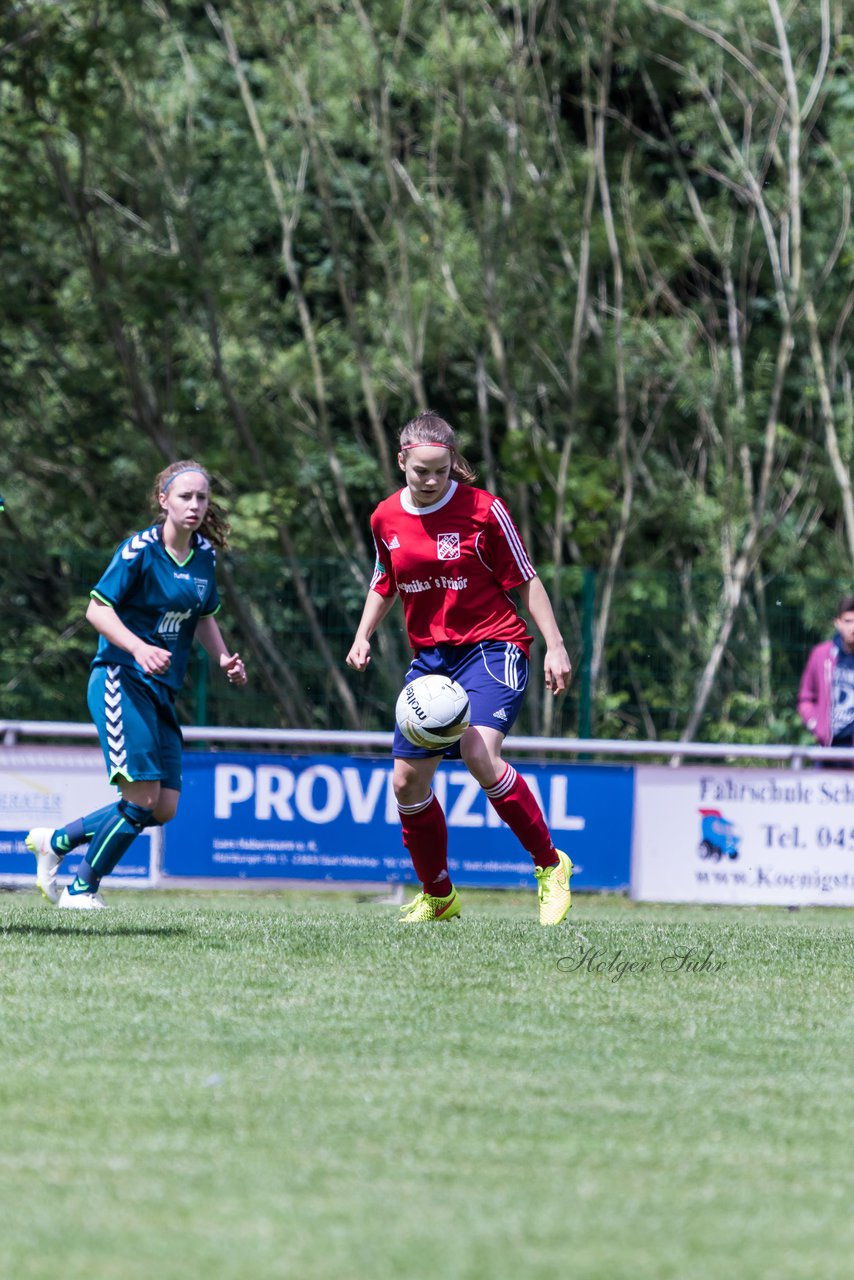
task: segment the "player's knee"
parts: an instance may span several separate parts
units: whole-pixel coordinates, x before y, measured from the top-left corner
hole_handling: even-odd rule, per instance
[[[465,734],[462,740],[460,753],[463,762],[476,779],[483,785],[488,786],[493,785],[496,778],[503,770],[504,766],[500,754],[491,750],[481,737],[477,734]]]
[[[411,759],[402,757],[395,757],[392,779],[394,794],[399,805],[408,805],[419,804],[429,797],[433,778],[438,762],[435,757]]]
[[[153,813],[155,822],[159,825],[163,825],[169,822],[176,816],[178,804],[177,800],[165,800],[161,799],[154,808]]]
[[[145,827],[152,825],[156,820],[152,809],[127,800],[121,800],[118,804],[118,809],[128,824],[141,832]]]
[[[429,792],[429,782],[426,786],[417,773],[408,771],[402,772],[396,771],[393,780],[393,790],[398,804],[407,805],[414,804],[424,799]]]
[[[410,779],[395,779],[393,786],[395,797],[399,804],[408,804],[415,803],[419,798],[423,798],[418,795],[419,787]]]

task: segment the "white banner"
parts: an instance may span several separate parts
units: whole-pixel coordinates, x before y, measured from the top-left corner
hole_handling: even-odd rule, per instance
[[[116,801],[121,795],[108,784],[102,752],[96,748],[0,746],[0,881],[10,884],[35,884],[35,859],[23,842],[27,832],[34,827],[56,828]],[[151,832],[145,832],[134,844],[110,879],[117,887],[152,883],[152,844]],[[78,853],[72,852],[66,858],[60,871],[60,883],[68,883],[86,847]]]
[[[854,906],[854,772],[819,769],[795,771],[726,768],[637,766],[635,772],[635,819],[632,855],[632,896],[641,900],[703,903]]]

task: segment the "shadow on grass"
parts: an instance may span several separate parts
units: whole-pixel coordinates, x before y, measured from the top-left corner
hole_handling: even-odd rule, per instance
[[[104,927],[98,922],[94,929],[88,929],[88,922],[84,927],[85,931],[93,936],[114,937],[124,936],[133,937],[159,937],[184,936],[193,931],[189,928],[180,924],[156,926],[125,924],[114,922]],[[13,923],[0,926],[0,938],[12,934],[30,936],[73,936],[80,931],[79,926],[84,922],[74,919],[72,928],[67,927],[73,922],[55,922]]]

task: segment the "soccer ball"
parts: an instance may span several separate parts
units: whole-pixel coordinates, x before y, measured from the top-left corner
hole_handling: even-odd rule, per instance
[[[466,692],[458,683],[443,675],[429,674],[416,678],[404,687],[397,700],[395,712],[397,724],[401,732],[412,745],[430,750],[450,747],[460,738],[468,726],[470,718],[470,704]]]

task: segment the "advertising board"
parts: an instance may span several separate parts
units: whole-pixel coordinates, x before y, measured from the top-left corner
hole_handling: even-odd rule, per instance
[[[35,859],[24,843],[27,832],[34,827],[57,827],[99,809],[119,798],[118,792],[107,784],[103,756],[97,748],[0,746],[0,876],[10,884],[34,882]],[[133,845],[110,880],[118,886],[122,882],[149,883],[152,875],[152,832],[145,832]],[[80,853],[72,852],[63,861],[59,883],[71,879],[80,860]]]
[[[854,906],[854,772],[818,769],[800,771],[684,766],[678,769],[637,765],[635,773],[635,825],[632,870],[632,896],[643,900],[711,903]]]
[[[187,752],[184,759],[184,792],[177,817],[164,830],[162,873],[169,877],[213,877],[309,879],[374,882],[414,880],[411,862],[401,842],[400,825],[391,780],[391,761],[338,755],[298,756]],[[557,844],[568,852],[578,867],[573,883],[582,889],[628,887],[632,817],[632,770],[631,766],[526,764],[518,766],[540,802]],[[532,861],[495,813],[478,784],[460,763],[444,762],[434,779],[434,788],[448,816],[450,875],[460,885],[510,887],[532,884]]]

